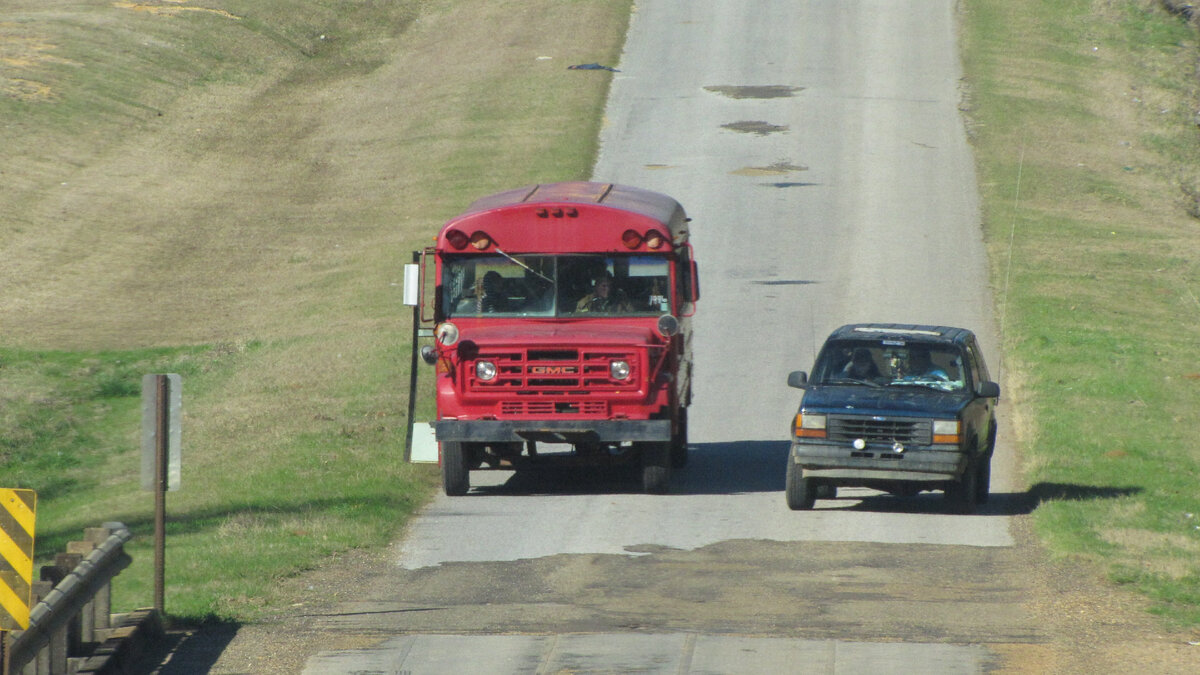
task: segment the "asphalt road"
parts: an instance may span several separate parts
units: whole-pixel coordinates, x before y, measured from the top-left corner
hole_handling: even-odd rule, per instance
[[[882,321],[960,325],[977,331],[998,379],[997,343],[972,163],[962,120],[952,0],[765,0],[754,2],[642,0],[636,12],[611,95],[594,179],[633,184],[674,195],[691,215],[703,295],[695,323],[696,379],[691,421],[692,460],[665,496],[640,495],[636,476],[522,475],[475,472],[470,496],[436,499],[397,546],[395,571],[324,620],[324,628],[366,638],[368,648],[324,652],[309,660],[305,673],[800,672],[983,672],[999,658],[992,645],[1040,641],[1042,637],[1022,608],[1025,590],[1008,518],[1023,508],[1012,488],[1013,458],[1003,430],[993,464],[993,500],[979,516],[947,516],[938,494],[903,500],[849,489],[810,512],[789,512],[782,495],[789,423],[800,394],[784,385],[789,370],[808,369],[824,335],[843,322]]]

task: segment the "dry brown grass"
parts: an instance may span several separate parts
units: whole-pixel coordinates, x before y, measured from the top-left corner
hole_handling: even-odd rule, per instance
[[[608,75],[567,69],[572,63],[615,62],[628,15],[627,1],[561,2],[417,0],[371,3],[330,1],[218,0],[214,2],[14,0],[0,10],[0,346],[40,350],[122,350],[156,346],[209,345],[218,376],[206,379],[204,391],[185,381],[185,487],[171,496],[171,513],[203,523],[214,513],[231,513],[209,533],[221,538],[241,528],[302,531],[294,545],[354,526],[338,498],[346,484],[370,486],[399,473],[407,399],[409,310],[400,303],[402,265],[433,236],[442,221],[480,194],[541,180],[578,179],[588,176]],[[97,511],[140,522],[150,505],[137,490],[136,429],[130,429],[127,447],[107,458],[105,488],[85,510],[47,504],[44,516],[91,525]],[[200,524],[180,550],[206,551],[195,564],[222,565],[225,548],[206,548]],[[231,595],[219,605],[228,614],[259,612],[251,591],[212,589]],[[276,491],[283,514],[267,518],[246,507],[265,491]],[[400,498],[381,492],[372,507],[386,513]]]

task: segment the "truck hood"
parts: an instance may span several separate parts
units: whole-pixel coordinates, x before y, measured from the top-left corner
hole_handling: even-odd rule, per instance
[[[967,392],[942,392],[920,386],[889,386],[881,387],[832,385],[809,388],[803,397],[801,406],[803,410],[817,412],[899,416],[910,415],[921,417],[955,417],[972,399]]]
[[[570,321],[568,322],[540,323],[529,322],[520,324],[460,326],[461,334],[460,342],[473,342],[479,345],[495,345],[518,344],[526,346],[554,346],[600,344],[643,344],[660,345],[665,344],[655,330],[647,326],[614,325],[588,321]]]

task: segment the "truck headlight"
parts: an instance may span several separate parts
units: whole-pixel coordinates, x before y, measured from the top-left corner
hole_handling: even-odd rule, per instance
[[[952,444],[957,445],[960,441],[960,422],[957,420],[934,420],[932,431],[933,435],[932,442],[935,444]]]
[[[822,414],[808,414],[800,413],[796,415],[794,426],[794,433],[796,437],[819,438],[826,438],[826,415]]]
[[[610,374],[613,379],[622,380],[628,379],[631,373],[631,368],[629,362],[622,360],[615,360],[610,363]]]
[[[478,361],[475,366],[475,372],[478,379],[485,382],[494,380],[497,375],[497,369],[494,363],[489,361]]]

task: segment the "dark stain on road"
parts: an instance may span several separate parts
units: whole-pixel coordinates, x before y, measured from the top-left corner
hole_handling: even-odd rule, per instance
[[[783,85],[714,85],[703,87],[707,91],[735,99],[766,99],[791,97],[804,88],[802,87]]]
[[[774,133],[781,133],[789,130],[788,125],[777,125],[769,123],[765,121],[739,121],[721,125],[722,128],[741,133],[752,133],[765,136]]]

